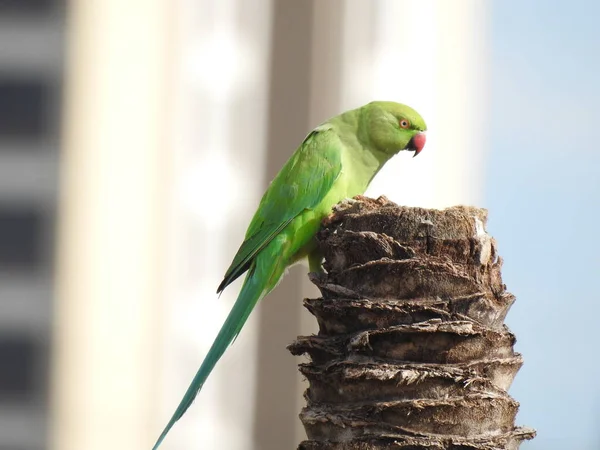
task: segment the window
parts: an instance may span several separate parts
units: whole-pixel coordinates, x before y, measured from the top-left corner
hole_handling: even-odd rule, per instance
[[[48,86],[41,81],[0,78],[0,138],[18,139],[27,138],[39,138],[44,136],[47,131],[48,119],[47,115],[49,94]],[[0,6],[0,16],[2,11]]]
[[[52,10],[56,5],[56,0],[0,0],[0,14],[7,13],[46,13]]]
[[[41,264],[42,254],[41,243],[42,245],[42,218],[40,212],[32,209],[16,209],[12,210],[6,207],[0,207],[0,269],[27,269],[34,270]]]
[[[0,335],[0,402],[2,401],[27,398],[31,398],[36,390],[37,349],[33,341],[29,338],[22,336],[18,336]]]

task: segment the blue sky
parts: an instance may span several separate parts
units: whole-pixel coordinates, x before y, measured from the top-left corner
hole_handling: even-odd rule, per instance
[[[600,450],[600,335],[600,290],[596,284],[600,277],[600,242],[597,235],[600,223],[600,147],[597,143],[600,125],[600,3],[594,1],[495,0],[492,7],[491,152],[488,159],[485,204],[490,210],[489,230],[498,240],[501,254],[505,260],[503,275],[509,290],[518,296],[506,322],[517,335],[517,350],[524,354],[525,363],[510,392],[522,404],[518,423],[532,426],[538,430],[538,437],[523,449],[551,449]]]

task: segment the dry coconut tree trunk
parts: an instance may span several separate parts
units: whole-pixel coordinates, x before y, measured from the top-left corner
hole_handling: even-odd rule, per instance
[[[522,357],[512,349],[516,339],[502,322],[514,299],[500,279],[502,260],[497,255],[495,242],[485,231],[487,210],[461,206],[441,210],[401,207],[382,197],[376,200],[359,196],[355,202],[338,205],[335,213],[326,220],[318,238],[325,260],[326,274],[311,274],[311,279],[320,289],[323,298],[305,300],[305,306],[318,319],[319,335],[298,338],[289,348],[294,355],[307,354],[312,362],[300,365],[300,371],[311,383],[305,394],[307,405],[300,415],[309,439],[299,445],[300,450],[402,449],[407,450],[436,450],[517,449],[522,441],[534,437],[534,430],[514,427],[518,403],[506,393],[522,362]]]

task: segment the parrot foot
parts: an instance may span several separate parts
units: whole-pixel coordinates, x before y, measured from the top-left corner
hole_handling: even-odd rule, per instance
[[[337,212],[342,211],[350,207],[351,207],[359,201],[358,199],[352,198],[347,198],[333,206],[332,211]]]
[[[322,220],[322,225],[327,226],[331,225],[335,220],[339,213],[350,209],[359,203],[364,202],[369,200],[368,198],[361,195],[358,195],[353,198],[346,198],[342,200],[338,203],[332,207],[332,213],[330,214]]]

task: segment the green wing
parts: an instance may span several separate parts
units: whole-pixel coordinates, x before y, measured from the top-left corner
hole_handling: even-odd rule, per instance
[[[245,239],[234,258],[217,290],[219,294],[232,282],[247,271],[256,255],[299,214],[318,205],[329,191],[341,172],[341,143],[331,126],[324,125],[311,132],[274,179],[263,196],[256,212],[248,228]]]

